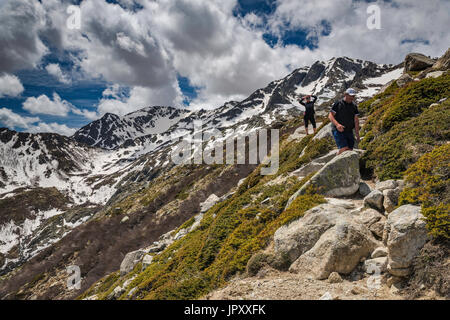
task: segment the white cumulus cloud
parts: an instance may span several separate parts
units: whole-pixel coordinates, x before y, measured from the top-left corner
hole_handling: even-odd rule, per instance
[[[20,95],[24,90],[24,88],[20,80],[17,76],[8,74],[4,73],[6,74],[0,75],[0,98],[2,98],[6,96],[15,97]]]
[[[53,64],[48,64],[45,68],[45,69],[49,74],[53,76],[60,82],[66,84],[70,84],[71,82],[71,80],[69,76],[63,72],[58,64],[52,63]]]
[[[62,100],[60,96],[55,92],[53,94],[53,101],[45,95],[41,95],[38,97],[31,97],[27,98],[23,105],[23,109],[28,111],[32,114],[44,114],[58,116],[67,116],[69,112],[73,106],[68,102],[66,100]]]

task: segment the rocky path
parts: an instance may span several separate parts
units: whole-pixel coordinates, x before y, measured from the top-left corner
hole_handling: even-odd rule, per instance
[[[315,171],[316,173],[308,183],[319,184],[325,192],[327,203],[309,210],[303,217],[278,229],[264,254],[275,255],[285,253],[291,261],[289,271],[276,270],[268,263],[262,264],[254,277],[246,273],[235,277],[224,287],[208,294],[202,299],[285,300],[372,300],[387,299],[392,300],[405,299],[401,294],[404,277],[408,275],[411,261],[426,240],[426,232],[421,220],[420,207],[407,205],[395,209],[399,194],[403,187],[403,180],[390,180],[379,183],[360,180],[358,159],[363,150],[357,150],[336,156],[336,149],[328,154],[312,161],[290,174],[301,178]],[[304,134],[304,128],[299,128],[288,138],[297,139]],[[301,189],[289,199],[288,204],[301,193]],[[324,136],[330,135],[329,128],[323,127]]]
[[[362,275],[355,273],[353,278],[350,276],[345,278],[341,277],[336,279],[337,283],[330,283],[330,280],[317,280],[310,276],[303,274],[295,274],[288,272],[281,272],[271,268],[267,268],[260,271],[257,276],[243,279],[234,279],[225,287],[207,295],[204,299],[213,300],[311,300],[372,300],[381,299],[398,300],[403,298],[395,292],[398,289],[390,289],[385,285],[381,285],[379,289],[371,289],[369,285],[372,281],[369,276],[358,279]]]
[[[215,291],[202,298],[209,300],[311,300],[321,299],[326,300],[399,300],[404,298],[398,293],[400,287],[396,285],[388,286],[386,282],[386,277],[375,277],[365,272],[363,259],[350,275],[340,275],[335,272],[324,280],[317,280],[307,270],[295,273],[287,271],[285,272],[277,270],[268,266],[262,269],[253,277],[237,277],[231,280],[226,287]],[[357,195],[352,197],[342,198],[326,198],[327,202],[332,206],[346,209],[355,216],[359,215],[364,209],[363,198]],[[273,251],[273,241],[265,251]]]

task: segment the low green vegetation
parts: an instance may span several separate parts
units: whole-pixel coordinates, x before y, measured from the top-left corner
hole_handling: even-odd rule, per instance
[[[160,254],[154,257],[152,264],[142,272],[136,271],[136,277],[121,298],[126,298],[130,289],[136,287],[133,298],[140,299],[195,299],[227,283],[230,278],[245,272],[249,259],[256,253],[267,247],[277,229],[292,220],[302,216],[307,210],[325,201],[321,195],[308,193],[297,198],[288,209],[284,210],[289,197],[299,189],[310,177],[300,181],[294,177],[286,178],[283,184],[266,184],[276,178],[283,178],[284,174],[296,169],[313,158],[326,153],[334,147],[330,139],[313,140],[311,135],[300,141],[282,142],[280,150],[280,169],[276,176],[260,176],[261,165],[250,174],[230,198],[217,204],[205,213],[200,225],[181,239],[175,242]],[[106,297],[116,285],[124,280],[106,278],[101,286],[91,288],[82,297],[97,294],[101,297]],[[282,258],[272,258],[271,263],[282,268],[284,264]],[[192,224],[193,220],[189,219],[182,228]],[[266,204],[260,204],[266,198],[271,199]]]
[[[410,120],[399,123],[386,133],[381,135],[369,142],[364,139],[361,145],[367,151],[362,158],[366,167],[374,171],[375,176],[381,180],[394,179],[401,179],[406,169],[418,160],[420,156],[432,150],[434,146],[441,145],[450,139],[450,102],[446,102],[442,104],[428,109],[419,116]]]
[[[450,85],[449,74],[436,78],[427,78],[396,90],[394,85],[390,90],[394,95],[379,96],[376,108],[369,109],[370,113],[363,131],[364,138],[361,143],[361,148],[368,150],[362,158],[365,167],[373,172],[376,177],[381,180],[402,178],[406,169],[418,160],[420,156],[432,150],[434,146],[441,145],[450,139],[450,103],[448,99],[441,104],[430,107],[431,104],[450,96],[449,89]]]
[[[405,177],[410,186],[406,188],[401,194],[399,200],[400,205],[409,203],[422,205],[422,212],[426,219],[428,228],[431,234],[436,237],[441,237],[450,238],[450,145],[449,143],[436,147],[430,152],[424,155],[406,171]]]
[[[417,82],[411,82],[399,91],[395,98],[390,102],[388,107],[381,120],[382,122],[382,130],[385,132],[394,126],[394,125],[410,118],[418,116],[421,112],[431,104],[436,102],[443,98],[450,96],[450,73],[437,78],[427,78]]]
[[[198,227],[154,257],[152,264],[141,272],[140,267],[131,273],[136,276],[121,298],[125,299],[131,289],[136,288],[130,296],[134,299],[196,299],[224,285],[232,278],[245,273],[256,274],[261,267],[267,264],[282,269],[286,266],[283,259],[264,252],[279,227],[302,216],[309,209],[326,201],[312,190],[296,198],[286,210],[287,200],[310,179],[311,175],[301,180],[286,175],[336,147],[331,137],[314,141],[310,135],[300,140],[287,141],[287,135],[283,135],[280,145],[279,170],[275,176],[261,176],[261,164],[249,175],[230,198],[217,204],[207,211]],[[381,180],[402,178],[406,170],[407,180],[412,184],[400,197],[400,203],[422,203],[430,230],[435,235],[448,235],[448,148],[446,144],[450,137],[450,104],[449,100],[432,107],[428,105],[448,96],[449,76],[445,75],[438,78],[425,79],[400,88],[394,82],[382,93],[359,106],[368,116],[361,145],[366,151],[361,163]],[[91,288],[84,295],[98,294],[103,297],[125,279],[116,278],[114,283],[106,278],[103,285]],[[191,219],[179,228],[193,225]],[[437,156],[439,165],[430,159]],[[180,188],[179,197],[185,192]],[[419,164],[410,166],[420,159]],[[444,187],[441,180],[444,175]]]

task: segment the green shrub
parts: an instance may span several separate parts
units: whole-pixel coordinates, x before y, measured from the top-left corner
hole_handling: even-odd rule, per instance
[[[385,132],[391,128],[396,124],[412,117],[418,116],[426,107],[442,98],[450,96],[450,73],[436,78],[427,78],[417,82],[412,82],[400,91],[392,101],[383,116],[382,121],[382,130]]]
[[[422,205],[422,213],[425,217],[427,222],[427,226],[431,234],[436,237],[442,236],[446,238],[450,238],[450,145],[449,143],[436,147],[430,152],[424,155],[406,171],[405,176],[406,182],[410,185],[401,194],[399,198],[399,204],[401,205],[409,203]]]
[[[374,137],[369,137],[365,136],[360,146],[367,151],[362,158],[362,162],[367,169],[373,170],[374,174],[381,180],[402,178],[404,172],[410,165],[414,163],[424,154],[432,150],[434,146],[442,144],[450,139],[450,102],[447,101],[442,104],[425,110],[420,116],[397,124],[387,132]]]

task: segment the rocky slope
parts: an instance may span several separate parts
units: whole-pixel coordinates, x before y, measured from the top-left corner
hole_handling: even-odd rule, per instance
[[[0,201],[27,199],[30,209],[15,218],[22,231],[3,228],[5,236],[0,259],[4,271],[0,284],[0,297],[27,299],[43,298],[60,299],[82,297],[111,298],[198,298],[227,283],[236,274],[246,275],[248,261],[256,252],[269,248],[276,231],[324,202],[338,203],[341,199],[325,199],[319,193],[311,194],[309,189],[322,186],[334,156],[328,152],[334,148],[328,124],[314,137],[306,137],[298,129],[302,126],[295,100],[302,94],[313,93],[321,95],[318,110],[324,110],[333,98],[351,85],[358,88],[363,99],[384,87],[382,92],[362,105],[362,110],[369,114],[363,146],[395,129],[395,125],[379,132],[380,109],[388,119],[391,99],[399,99],[398,105],[405,103],[402,95],[423,83],[437,89],[428,95],[423,108],[437,101],[439,106],[395,120],[410,133],[410,121],[422,121],[420,117],[439,117],[434,113],[445,112],[447,104],[441,101],[449,93],[438,88],[446,78],[445,70],[433,69],[434,64],[422,73],[415,84],[407,79],[399,86],[397,78],[411,76],[408,68],[381,65],[345,58],[338,58],[296,70],[292,74],[257,91],[241,102],[230,102],[216,110],[188,112],[168,107],[148,108],[120,117],[109,114],[78,131],[73,138],[63,142],[71,148],[84,148],[94,166],[88,167],[82,157],[69,158],[80,164],[75,172],[53,169],[67,181],[64,189],[49,183],[46,187],[61,194],[61,204],[45,200],[45,196],[50,190],[42,190],[43,203],[34,203],[28,193],[40,185],[23,182],[24,191],[7,189]],[[172,135],[193,136],[193,120],[203,120],[204,130],[217,129],[226,137],[238,137],[263,128],[281,128],[280,168],[274,176],[260,176],[261,165],[191,165],[177,166],[170,160],[170,151],[175,143]],[[344,224],[350,226],[349,239],[362,239],[365,250],[350,250],[352,264],[340,268],[332,256],[339,256],[338,251],[330,252],[331,263],[325,263],[327,271],[346,273],[359,268],[361,259],[372,254],[382,239],[386,216],[379,214],[367,223],[350,216]],[[365,147],[367,152],[355,156],[342,166],[356,174],[337,179],[349,185],[329,186],[327,197],[354,197],[354,193],[367,191],[360,183],[361,176],[379,179],[378,172],[371,167],[377,163],[370,160],[379,153]],[[392,211],[400,202],[397,186],[357,199],[358,207],[342,209],[368,213],[366,206],[382,212]],[[313,259],[316,252],[329,252],[326,243],[341,233],[343,223],[339,222],[324,230],[327,236],[311,243],[304,259]],[[441,130],[420,144],[425,147],[415,151],[412,163],[435,146],[447,141],[446,118],[441,115]],[[82,271],[82,289],[73,291],[67,290],[66,283],[68,265],[79,265]],[[25,231],[29,219],[37,221],[31,233]],[[273,265],[283,270],[288,262],[281,258]],[[44,239],[52,239],[47,246],[32,246]],[[344,252],[353,241],[342,243]],[[410,148],[400,142],[399,151]],[[87,190],[84,194],[76,192],[76,187]],[[311,177],[317,171],[325,177]],[[4,181],[4,186],[9,186],[9,175]],[[38,150],[44,150],[45,144],[39,143]],[[395,266],[390,269],[406,269],[401,265]],[[72,223],[74,229],[64,228]],[[13,146],[6,144],[9,153]],[[391,163],[398,163],[394,155]]]

